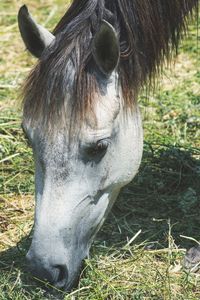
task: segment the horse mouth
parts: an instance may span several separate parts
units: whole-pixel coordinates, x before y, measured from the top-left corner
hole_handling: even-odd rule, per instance
[[[51,268],[51,270],[47,270],[39,268],[37,268],[32,264],[27,264],[26,268],[27,272],[31,274],[34,280],[35,281],[41,285],[41,288],[45,289],[48,293],[52,293],[61,291],[70,292],[74,289],[78,288],[78,286],[80,279],[84,277],[85,264],[85,260],[82,260],[81,265],[78,269],[74,274],[70,275],[66,266],[64,265],[56,265]]]

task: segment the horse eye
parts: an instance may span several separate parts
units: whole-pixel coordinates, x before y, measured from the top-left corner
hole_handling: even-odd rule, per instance
[[[96,143],[96,144],[92,146],[87,149],[87,155],[91,158],[100,157],[102,158],[105,154],[109,145],[109,141],[107,140],[101,140]]]
[[[102,141],[98,141],[96,145],[96,147],[97,151],[101,151],[99,152],[107,150],[108,146],[109,146],[109,142],[106,140],[100,140]]]

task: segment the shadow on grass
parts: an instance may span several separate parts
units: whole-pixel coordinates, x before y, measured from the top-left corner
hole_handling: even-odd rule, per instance
[[[139,244],[147,241],[153,245],[152,247],[161,248],[168,246],[168,233],[170,232],[177,246],[187,248],[194,246],[195,242],[179,236],[182,235],[192,237],[198,240],[200,231],[200,187],[199,183],[200,177],[200,164],[198,159],[200,151],[196,149],[188,150],[175,147],[159,145],[149,145],[145,145],[143,162],[139,173],[135,179],[127,186],[122,191],[107,220],[98,235],[92,248],[95,254],[104,254],[105,249],[105,256],[109,247],[118,250],[141,229],[143,233],[133,242]],[[41,290],[34,284],[32,279],[25,270],[25,255],[30,243],[30,238],[25,238],[19,242],[18,246],[10,249],[4,252],[0,253],[0,273],[2,277],[7,277],[8,286],[5,284],[5,293],[8,294],[9,285],[14,284],[19,273],[23,284],[23,291],[33,299],[40,299],[40,294]]]
[[[19,300],[28,299],[34,300],[55,299],[62,299],[65,297],[66,293],[50,287],[49,283],[42,282],[32,276],[29,272],[26,263],[25,256],[30,246],[31,242],[31,238],[29,236],[24,238],[20,241],[16,247],[11,248],[6,251],[0,253],[0,299],[15,299]]]
[[[134,180],[129,185],[124,188],[114,206],[111,213],[97,238],[101,244],[103,239],[106,245],[111,245],[113,244],[121,246],[125,244],[127,239],[131,239],[141,228],[142,233],[135,242],[139,243],[145,240],[158,242],[158,247],[166,247],[168,240],[168,234],[170,230],[176,244],[181,247],[190,247],[195,244],[191,240],[179,237],[182,235],[194,238],[199,240],[200,234],[200,220],[199,216],[200,212],[200,149],[182,149],[178,147],[158,145],[151,145],[145,144],[144,151],[143,162],[140,171]]]

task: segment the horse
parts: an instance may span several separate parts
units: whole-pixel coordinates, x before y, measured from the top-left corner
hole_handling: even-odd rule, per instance
[[[34,229],[31,246],[26,256],[30,270],[36,277],[50,282],[55,287],[69,291],[76,285],[80,273],[82,262],[89,254],[89,250],[94,238],[112,207],[122,187],[131,181],[138,171],[142,157],[143,143],[143,135],[141,117],[137,102],[139,92],[144,85],[151,87],[166,60],[170,60],[177,51],[179,42],[187,30],[188,21],[198,8],[198,0],[73,0],[67,11],[51,33],[35,21],[24,4],[20,9],[18,15],[19,29],[26,48],[39,59],[23,85],[23,117],[22,126],[25,134],[32,146],[35,164],[35,206]]]

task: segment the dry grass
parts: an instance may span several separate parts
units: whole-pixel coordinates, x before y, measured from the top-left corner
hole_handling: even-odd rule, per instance
[[[61,292],[50,295],[40,286],[24,269],[24,256],[30,242],[29,235],[32,225],[34,201],[33,166],[31,149],[27,147],[20,128],[21,113],[17,98],[17,90],[35,60],[25,51],[17,30],[16,13],[23,1],[2,0],[0,4],[0,38],[1,42],[0,53],[0,299],[42,299],[63,297],[67,299],[103,299],[196,300],[200,298],[200,275],[188,273],[181,267],[182,259],[186,248],[196,243],[179,236],[182,235],[191,236],[198,240],[200,224],[199,218],[200,198],[199,175],[199,164],[200,150],[199,135],[200,75],[199,71],[200,63],[197,57],[196,34],[194,29],[187,41],[183,45],[174,72],[166,70],[157,92],[151,96],[146,107],[145,95],[141,95],[141,106],[144,113],[146,142],[143,162],[140,173],[130,185],[124,189],[106,223],[97,237],[92,248],[91,259],[87,261],[78,288],[69,295]],[[42,24],[51,29],[62,14],[67,1],[38,0],[28,2],[32,12]]]

